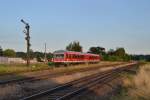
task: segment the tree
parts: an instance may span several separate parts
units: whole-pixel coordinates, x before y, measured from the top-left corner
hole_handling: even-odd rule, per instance
[[[44,58],[44,53],[36,51],[35,53],[34,51],[34,57],[40,56],[38,57],[43,58]]]
[[[0,56],[3,56],[3,50],[1,46],[0,47]]]
[[[111,61],[127,61],[131,60],[131,56],[127,54],[126,53],[124,48],[117,48],[116,50],[110,49],[108,52],[108,56],[109,57],[105,58]]]
[[[124,48],[117,48],[115,52],[115,55],[120,57],[124,57],[126,55],[125,50]]]
[[[16,55],[15,51],[12,49],[8,49],[4,50],[4,56],[9,57],[15,57]]]
[[[35,57],[34,54],[33,50],[31,48],[29,51],[30,55],[30,59],[33,59]]]
[[[47,59],[51,59],[50,60],[53,58],[53,54],[51,53],[47,53]]]
[[[43,62],[39,54],[38,56],[37,54],[36,59],[38,62]]]
[[[110,49],[107,54],[110,55],[114,55],[115,54],[115,50],[114,49]]]
[[[97,54],[101,54],[101,55],[105,54],[105,48],[101,47],[91,47],[90,46],[89,53]]]
[[[39,62],[44,62],[42,60],[44,57],[44,53],[36,51],[35,53],[34,51],[34,57],[36,57],[36,60]]]
[[[123,58],[124,61],[130,61],[131,60],[131,56],[127,54],[125,54],[125,56]]]
[[[21,58],[26,59],[26,53],[24,52],[16,52],[16,57],[20,57]]]
[[[75,42],[71,42],[67,47],[66,45],[66,50],[71,51],[83,52],[82,51],[82,47],[78,41],[73,41]]]

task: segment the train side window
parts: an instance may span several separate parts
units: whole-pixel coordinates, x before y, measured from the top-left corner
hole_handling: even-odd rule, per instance
[[[74,55],[74,58],[76,58],[76,55]]]
[[[76,59],[77,57],[77,55],[73,55],[75,56]]]
[[[75,56],[77,60],[78,56],[78,55]]]
[[[68,54],[66,54],[66,58],[68,58]]]
[[[81,55],[81,59],[85,58],[83,57],[85,56]]]
[[[71,58],[71,55],[69,55],[69,58]]]
[[[78,60],[80,57],[80,55],[78,55]]]
[[[71,54],[70,56],[71,60],[73,57]]]
[[[53,56],[55,57],[53,58],[64,58],[64,54],[57,54]]]
[[[79,55],[79,60],[81,57],[81,55]]]

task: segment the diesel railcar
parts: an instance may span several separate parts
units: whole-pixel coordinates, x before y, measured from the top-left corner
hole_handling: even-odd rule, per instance
[[[51,61],[56,64],[63,64],[78,63],[96,63],[100,61],[101,59],[101,57],[100,56],[96,54],[86,53],[79,52],[69,51],[57,51],[53,53],[53,57]]]

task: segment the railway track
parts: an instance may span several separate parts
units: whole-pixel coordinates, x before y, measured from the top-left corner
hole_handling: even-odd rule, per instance
[[[28,77],[20,79],[14,79],[2,81],[0,79],[0,85],[12,84],[17,83],[22,84],[20,83],[29,82],[38,81],[43,79],[47,79],[53,77],[55,77],[61,75],[65,75],[63,74],[68,75],[73,73],[75,72],[64,72],[66,73],[62,72],[60,73],[53,73],[41,75],[37,75],[36,77]],[[81,69],[81,70],[77,72],[82,72],[90,70],[88,69]],[[104,65],[108,67],[111,66],[116,66],[119,64],[114,64],[112,65]],[[90,71],[93,70],[95,70],[95,68],[91,68]]]
[[[63,85],[58,86],[54,88],[48,89],[44,91],[42,91],[36,94],[34,94],[30,96],[19,99],[22,100],[49,100],[47,99],[52,100],[67,100],[80,94],[80,93],[85,91],[89,89],[88,88],[95,86],[97,84],[105,84],[105,83],[110,81],[118,77],[118,73],[119,73],[125,70],[126,69],[128,69],[135,65],[137,63],[132,63],[127,65],[123,67],[122,67],[107,71],[99,73],[98,73],[88,76],[82,78],[65,84]]]

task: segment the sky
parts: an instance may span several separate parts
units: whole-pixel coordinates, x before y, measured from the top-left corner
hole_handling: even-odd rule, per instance
[[[149,46],[150,40],[150,0],[0,0],[0,46],[4,49],[10,48],[19,51],[26,51],[26,46],[25,35],[23,32],[24,28],[24,24],[19,21],[23,19],[30,24],[31,28],[30,30],[31,42],[31,48],[35,51],[44,51],[44,43],[47,43],[47,52],[52,52],[56,50],[64,49],[70,42],[75,41],[79,41],[83,48],[83,51],[88,51],[89,47],[94,46],[99,46],[104,47],[108,50],[111,49],[115,49],[119,47],[124,47],[127,53],[132,54],[150,54],[150,44]]]

